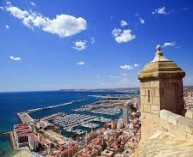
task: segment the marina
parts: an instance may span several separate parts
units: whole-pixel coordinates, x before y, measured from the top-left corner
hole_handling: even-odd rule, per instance
[[[80,110],[85,108],[83,107],[81,108],[73,111],[79,112],[77,111],[83,111],[82,113],[78,114],[75,113],[71,114],[67,114],[63,112],[59,112],[43,117],[39,119],[33,119],[30,115],[31,113],[43,111],[46,109],[50,109],[54,107],[59,107],[62,105],[68,105],[73,103],[74,101],[71,102],[57,105],[53,106],[43,107],[45,108],[39,108],[28,110],[24,112],[21,112],[17,113],[18,116],[21,122],[26,123],[32,123],[38,120],[39,121],[40,120],[43,125],[43,126],[47,126],[54,127],[56,130],[57,128],[61,131],[65,131],[74,134],[79,135],[83,135],[87,131],[98,128],[99,127],[104,123],[110,122],[113,119],[102,117],[101,115],[105,115],[112,116],[117,115],[121,113],[121,109],[120,107],[106,108],[96,108],[92,109],[88,108],[90,110]],[[104,103],[103,101],[99,101],[95,103],[98,104]],[[89,111],[91,113],[84,114],[85,111]],[[101,114],[100,115],[96,115],[99,114]],[[83,128],[78,128],[81,127]]]
[[[120,114],[121,110],[121,108],[120,107],[116,107],[114,108],[103,108],[92,110],[89,112],[100,114],[111,115],[115,115]]]
[[[49,122],[56,126],[60,126],[62,129],[63,130],[79,135],[81,135],[85,133],[86,131],[79,128],[76,127],[81,127],[79,126],[89,129],[94,129],[99,127],[100,125],[96,122],[106,123],[111,121],[111,119],[89,115],[79,114],[73,114],[67,115],[64,113],[59,113],[61,114],[52,118],[54,119],[50,119]]]
[[[86,127],[92,129],[94,129],[98,127],[100,125],[93,123],[84,123],[80,126]]]
[[[65,129],[67,128],[71,128],[81,125],[85,125],[85,124],[93,121],[106,122],[107,122],[111,120],[103,117],[92,116],[90,115],[75,114],[65,115],[66,114],[61,114],[61,115],[54,118],[51,121],[53,124],[61,126]],[[90,128],[93,128],[91,127],[93,126],[89,127],[89,125],[86,127]]]
[[[75,100],[74,93],[58,92],[39,92],[41,93],[32,92],[30,94],[33,99],[29,104],[28,97],[29,93],[20,93],[16,95],[17,99],[22,101],[15,102],[18,106],[22,104],[23,108],[19,109],[15,106],[15,113],[17,114],[17,118],[15,115],[15,120],[12,116],[13,124],[22,123],[26,123],[32,126],[37,126],[30,129],[36,134],[40,134],[41,140],[46,146],[47,141],[49,147],[49,142],[44,139],[46,135],[44,135],[44,131],[42,132],[36,132],[39,130],[56,131],[64,137],[68,137],[70,138],[76,136],[81,138],[93,131],[104,126],[104,124],[113,120],[119,118],[120,115],[113,116],[106,114],[99,114],[90,112],[90,111],[101,108],[113,108],[124,102],[115,100],[103,100],[96,98],[88,96],[94,93],[88,93],[88,95],[84,93],[78,93],[79,96],[75,97],[80,101]],[[9,137],[7,135],[10,133],[6,133],[1,135],[0,139],[5,139],[8,147],[2,147],[5,151],[7,155],[11,151],[6,151],[12,149],[11,143],[10,145],[9,141]],[[54,119],[58,119],[64,126],[60,125],[56,123],[54,125]],[[10,126],[0,132],[13,130],[14,129]],[[66,123],[68,119],[72,119],[70,123]],[[39,95],[41,95],[42,99],[40,102]],[[41,107],[34,105],[38,103]],[[69,103],[60,103],[63,101]],[[6,117],[7,113],[2,116]],[[26,106],[27,102],[30,106]],[[82,110],[81,113],[77,111]],[[99,92],[95,94],[100,94]],[[12,96],[10,93],[10,97]]]
[[[80,129],[71,130],[73,129],[69,130],[65,130],[67,131],[78,135],[82,135],[83,134],[87,132]]]

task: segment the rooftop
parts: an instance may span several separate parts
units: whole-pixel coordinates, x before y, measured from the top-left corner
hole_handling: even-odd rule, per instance
[[[154,59],[149,63],[146,65],[145,66],[143,70],[139,73],[138,78],[140,80],[152,79],[167,78],[169,79],[170,78],[180,79],[184,77],[185,76],[185,72],[174,62],[170,60],[166,59],[162,51],[161,52],[161,47],[159,44],[156,48],[156,51]]]

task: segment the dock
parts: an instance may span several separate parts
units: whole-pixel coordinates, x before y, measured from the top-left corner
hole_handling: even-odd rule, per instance
[[[76,133],[74,134],[80,135],[85,133],[85,131],[81,129],[77,129],[76,127],[80,126],[91,129],[95,129],[95,128],[99,127],[99,124],[93,123],[94,121],[99,122],[105,123],[111,121],[111,119],[109,119],[102,117],[93,116],[89,115],[76,114],[64,115],[66,114],[62,114],[55,117],[53,117],[52,122],[53,125],[62,127],[63,129],[69,132]]]
[[[41,120],[47,120],[54,119],[52,118],[62,115],[66,115],[64,113],[60,112],[56,113],[45,117],[41,118]]]
[[[11,131],[2,131],[4,132],[0,132],[0,136],[5,135],[13,132]]]
[[[30,114],[30,113],[42,111],[51,109],[61,107],[75,103],[81,102],[86,100],[87,99],[83,99],[79,100],[76,100],[69,102],[61,104],[48,106],[46,107],[41,107],[33,109],[32,109],[25,111],[26,113]]]
[[[15,150],[17,148],[16,143],[14,137],[13,132],[9,132],[9,137],[13,150]]]
[[[34,122],[34,119],[26,112],[19,112],[21,113],[17,113],[17,114],[19,118],[22,123],[27,123]]]

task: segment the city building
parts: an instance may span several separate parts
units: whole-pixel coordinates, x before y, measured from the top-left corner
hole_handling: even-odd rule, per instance
[[[24,123],[19,123],[21,124],[14,125],[14,136],[16,143],[17,147],[19,148],[24,147],[26,146],[30,148],[30,150],[34,150],[34,151],[38,149],[39,147],[39,140],[37,136],[33,133],[28,125]]]
[[[19,124],[15,125],[14,126],[14,135],[17,146],[17,147],[21,147],[28,146],[28,136],[31,132],[31,131],[28,125],[24,123]]]
[[[124,125],[127,125],[129,122],[129,116],[131,112],[130,109],[130,103],[128,102],[124,104],[123,109],[123,119]]]
[[[33,133],[31,133],[28,135],[28,139],[29,145],[30,150],[37,151],[39,147],[39,140],[37,136]]]
[[[102,157],[113,157],[114,151],[112,150],[105,149],[101,154]]]
[[[122,118],[118,120],[117,125],[117,129],[122,129],[124,126],[124,122]]]
[[[77,151],[78,153],[78,144],[74,144],[66,146],[64,151],[61,151],[60,155],[58,156],[63,157],[72,157]]]

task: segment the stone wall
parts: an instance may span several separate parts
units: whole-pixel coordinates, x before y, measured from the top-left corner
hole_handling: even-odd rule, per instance
[[[141,107],[141,111],[144,112],[148,113],[159,114],[159,112],[161,109],[165,109],[175,113],[180,114],[184,107],[183,94],[183,85],[182,80],[172,79],[167,79],[165,80],[158,80],[146,81],[142,81],[140,85],[140,89]],[[174,95],[170,95],[173,97],[173,101],[169,101],[171,97],[167,98],[166,96],[172,94]],[[150,92],[150,101],[148,101],[148,89]],[[173,87],[174,89],[171,88]],[[173,103],[175,104],[170,104]]]
[[[140,88],[141,108],[141,121],[142,125],[141,127],[142,135],[142,139],[146,139],[152,135],[156,130],[157,126],[161,125],[158,123],[160,115],[160,110],[164,109],[170,111],[174,113],[181,114],[183,111],[184,106],[183,99],[183,85],[182,80],[174,79],[164,79],[162,80],[157,80],[141,81]]]
[[[174,113],[181,114],[184,108],[183,93],[183,84],[182,80],[174,79],[162,79],[164,80],[160,80],[160,110],[165,109],[170,111]]]
[[[192,120],[177,114],[175,114],[166,110],[161,110],[160,113],[160,127],[168,131],[174,135],[182,139],[184,139],[193,140],[193,122]]]
[[[141,82],[140,86],[140,90],[141,106],[141,112],[157,114],[159,114],[160,106],[160,82],[157,80],[155,81]],[[150,91],[150,102],[148,99],[148,91]]]
[[[144,130],[142,134],[143,139],[140,142],[137,149],[135,151],[131,156],[132,157],[186,157],[192,157],[193,155],[193,123],[192,119],[188,119],[193,117],[189,115],[193,113],[193,112],[188,113],[188,118],[182,116],[171,112],[166,110],[161,110],[159,116],[156,116],[152,114],[145,113],[143,116],[145,116],[144,123],[142,126]]]
[[[193,122],[192,120],[177,114],[171,112],[166,110],[162,110],[161,109],[159,117],[158,115],[156,115],[148,113],[142,113],[142,127],[141,125],[142,133],[142,137],[141,142],[148,139],[153,135],[160,130],[164,130],[171,133],[172,134],[179,137],[179,138],[188,139],[192,139],[193,141]]]

